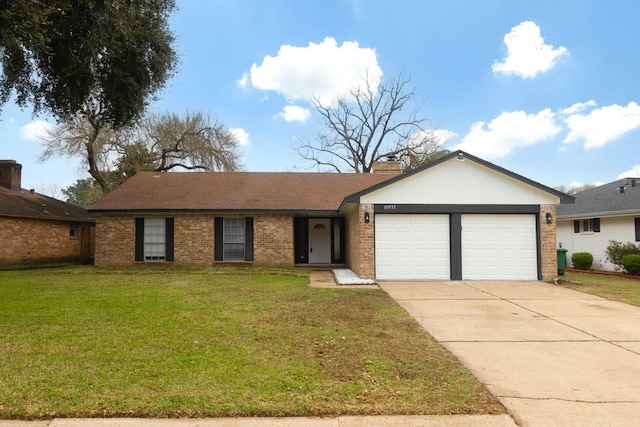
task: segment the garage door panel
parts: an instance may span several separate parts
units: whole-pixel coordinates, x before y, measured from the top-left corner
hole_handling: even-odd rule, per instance
[[[376,278],[383,280],[400,280],[427,279],[446,280],[450,279],[449,254],[449,215],[410,215],[398,214],[394,215],[378,214],[375,219],[376,271]]]
[[[464,214],[462,218],[462,279],[481,280],[492,279],[515,280],[537,280],[537,243],[535,219],[535,215],[491,214],[484,215],[476,214]]]

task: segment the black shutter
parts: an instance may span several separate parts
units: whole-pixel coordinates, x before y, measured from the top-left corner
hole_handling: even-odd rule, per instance
[[[246,217],[245,220],[245,261],[253,261],[253,217]]]
[[[222,261],[223,259],[223,217],[214,217],[214,259],[216,261]]]
[[[144,261],[144,218],[135,218],[135,261]]]
[[[640,241],[640,218],[635,218],[635,240],[636,242]]]
[[[594,218],[593,221],[593,231],[596,232],[600,232],[600,218]]]
[[[308,218],[304,217],[294,217],[294,250],[295,264],[308,264]]]
[[[580,222],[579,220],[575,220],[573,221],[574,227],[574,233],[580,233]]]
[[[165,223],[165,261],[174,261],[174,218],[166,218]]]

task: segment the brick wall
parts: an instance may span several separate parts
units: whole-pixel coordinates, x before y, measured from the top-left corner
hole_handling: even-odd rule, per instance
[[[70,222],[35,219],[1,217],[0,222],[0,264],[7,265],[59,261],[75,261],[80,259],[80,227],[78,227],[78,234],[77,238],[71,238],[69,234]]]
[[[101,266],[134,264],[135,250],[135,221],[133,216],[101,215],[96,217],[95,265]]]
[[[557,222],[556,213],[556,205],[542,205],[540,213],[540,229],[542,275],[544,280],[546,280],[557,277],[557,255],[556,232],[556,226]],[[550,213],[552,218],[551,224],[546,224],[546,213]]]
[[[374,222],[373,204],[361,204],[348,207],[345,213],[346,217],[347,238],[346,243],[347,250],[346,257],[346,264],[351,269],[361,278],[374,278],[375,274]],[[367,224],[364,219],[365,212],[369,213],[370,222]]]
[[[180,214],[174,216],[174,262],[178,264],[187,265],[212,265],[214,258],[214,214]]]
[[[294,246],[293,223],[293,217],[289,215],[279,215],[264,214],[254,216],[254,265],[285,266],[293,267],[294,263]]]
[[[212,213],[210,214],[192,214],[154,215],[158,217],[165,217],[169,216],[174,218],[174,263],[184,265],[214,265],[214,218],[221,215]],[[254,265],[293,266],[293,218],[289,215],[254,214]],[[135,217],[140,215],[105,215],[97,216],[95,264],[101,266],[135,264]],[[143,217],[152,217],[153,215],[146,215]]]
[[[360,258],[359,249],[359,237],[360,227],[358,215],[359,210],[357,205],[351,205],[346,206],[345,213],[345,247],[346,245],[345,262],[346,266],[351,269],[357,274],[359,274],[359,262]]]

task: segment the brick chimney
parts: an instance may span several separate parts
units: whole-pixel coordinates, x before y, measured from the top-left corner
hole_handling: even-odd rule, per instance
[[[402,172],[402,165],[400,161],[394,160],[390,160],[386,161],[377,161],[373,163],[372,169],[373,173],[377,174],[396,175],[400,175]]]
[[[22,165],[18,163],[14,160],[0,160],[0,186],[2,186],[13,191],[21,191],[21,173]]]

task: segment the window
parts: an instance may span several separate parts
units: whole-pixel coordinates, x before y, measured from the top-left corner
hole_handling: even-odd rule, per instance
[[[635,218],[635,240],[636,242],[640,242],[640,218]]]
[[[166,229],[165,218],[146,218],[144,222],[144,261],[156,261],[165,260],[166,254],[165,245],[166,241],[165,236]]]
[[[574,233],[590,234],[600,232],[600,218],[590,218],[592,219],[574,220]]]
[[[245,256],[244,252],[245,246],[245,219],[241,217],[230,217],[228,218],[224,218],[223,227],[224,225],[223,238],[223,260],[244,260]]]
[[[156,218],[135,218],[135,261],[173,261],[174,220],[174,218]]]
[[[253,261],[253,217],[216,217],[214,220],[214,260],[219,261]]]
[[[69,224],[69,237],[72,239],[76,239],[78,236],[78,228],[77,223],[72,222],[72,223]]]

